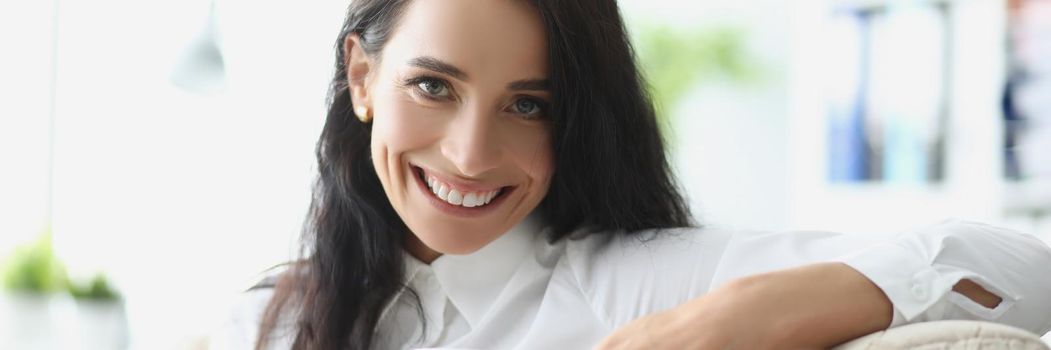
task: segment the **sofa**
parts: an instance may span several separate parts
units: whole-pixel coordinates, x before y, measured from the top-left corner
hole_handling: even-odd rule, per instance
[[[833,350],[881,350],[904,349],[940,350],[1051,350],[1048,344],[1041,340],[1039,336],[1025,330],[1000,324],[986,322],[953,320],[912,324],[870,334],[838,346]]]

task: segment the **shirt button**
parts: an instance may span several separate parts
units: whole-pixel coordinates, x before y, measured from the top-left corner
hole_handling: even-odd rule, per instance
[[[911,290],[913,296],[921,301],[926,301],[929,296],[928,290],[926,289],[923,282],[918,281],[913,283]]]
[[[936,272],[930,269],[926,269],[914,275],[912,281],[910,291],[913,296],[920,301],[926,301],[930,296],[930,291],[931,285],[938,276]]]

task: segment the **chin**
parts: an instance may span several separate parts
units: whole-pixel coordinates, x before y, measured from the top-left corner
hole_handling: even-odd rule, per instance
[[[451,232],[443,230],[430,230],[416,234],[420,241],[430,249],[441,254],[464,255],[474,253],[499,237],[499,234],[484,235],[480,235],[476,237],[471,237],[463,235],[462,231],[456,232]]]

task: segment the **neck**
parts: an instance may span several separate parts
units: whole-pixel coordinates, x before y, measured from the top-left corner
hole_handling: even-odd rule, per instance
[[[405,246],[406,251],[411,255],[425,264],[430,264],[443,254],[433,250],[427,246],[414,235],[410,233],[408,236]]]

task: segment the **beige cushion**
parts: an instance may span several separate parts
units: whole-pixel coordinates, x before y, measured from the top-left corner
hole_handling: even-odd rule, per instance
[[[1049,346],[1033,333],[1006,325],[975,321],[938,321],[913,324],[874,333],[854,340],[834,348],[834,350],[879,350],[902,349],[947,350],[1051,350]]]

